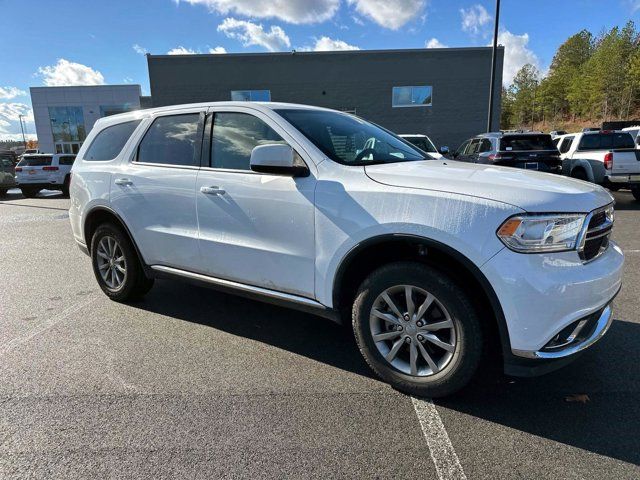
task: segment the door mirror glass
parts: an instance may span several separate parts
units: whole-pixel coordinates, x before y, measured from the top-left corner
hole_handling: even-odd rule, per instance
[[[294,176],[307,176],[309,172],[308,168],[293,149],[289,145],[277,144],[268,144],[254,147],[251,153],[250,162],[251,170],[262,173],[267,173]]]
[[[447,146],[441,146],[439,150],[442,155],[446,155],[449,154],[449,147]]]

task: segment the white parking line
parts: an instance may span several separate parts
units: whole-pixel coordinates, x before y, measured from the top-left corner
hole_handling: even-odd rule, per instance
[[[439,480],[466,480],[466,476],[448,436],[445,428],[432,400],[422,400],[411,396],[413,405],[419,421],[433,460]]]
[[[0,355],[2,355],[14,347],[25,343],[37,335],[49,329],[59,322],[65,319],[70,315],[78,311],[92,303],[99,298],[96,294],[85,301],[71,306],[58,314],[48,318],[35,328],[26,332],[22,335],[14,338],[0,345]]]

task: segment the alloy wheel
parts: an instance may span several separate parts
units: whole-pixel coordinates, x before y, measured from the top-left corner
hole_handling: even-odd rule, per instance
[[[110,236],[105,236],[100,239],[96,252],[96,257],[98,269],[101,276],[108,288],[114,291],[119,290],[125,283],[127,276],[127,266],[123,251],[116,239]]]

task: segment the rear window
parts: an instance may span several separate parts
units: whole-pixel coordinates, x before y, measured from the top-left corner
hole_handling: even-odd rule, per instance
[[[117,157],[122,150],[127,141],[139,124],[141,120],[135,120],[114,125],[106,128],[97,134],[84,156],[84,160],[93,161],[105,161],[112,160]]]
[[[509,135],[501,138],[500,143],[500,151],[517,151],[540,150],[556,150],[550,135]]]
[[[622,148],[635,148],[634,138],[628,132],[613,132],[611,133],[585,134],[580,141],[579,150],[602,150]]]
[[[52,161],[52,156],[24,156],[17,166],[31,166],[35,167],[46,166],[51,165]]]
[[[76,157],[74,156],[62,156],[60,157],[59,158],[59,165],[73,165],[74,162]]]

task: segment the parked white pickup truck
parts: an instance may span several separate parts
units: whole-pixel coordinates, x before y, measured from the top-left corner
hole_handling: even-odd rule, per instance
[[[630,188],[636,200],[640,201],[640,150],[636,148],[634,139],[630,133],[618,131],[596,131],[594,132],[575,133],[563,135],[558,139],[557,146],[561,156],[564,174],[576,178],[593,182],[615,190],[622,187]]]

